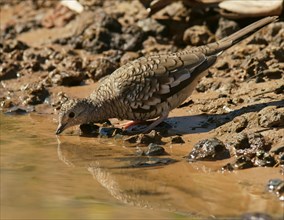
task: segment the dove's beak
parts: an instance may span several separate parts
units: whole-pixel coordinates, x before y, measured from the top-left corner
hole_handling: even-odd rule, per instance
[[[59,124],[59,125],[56,131],[56,135],[60,134],[61,133],[65,130],[67,123],[63,124]]]

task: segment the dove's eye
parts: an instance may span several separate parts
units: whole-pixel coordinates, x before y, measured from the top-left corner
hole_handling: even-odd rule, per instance
[[[74,112],[70,112],[68,116],[70,118],[74,118],[75,114]]]

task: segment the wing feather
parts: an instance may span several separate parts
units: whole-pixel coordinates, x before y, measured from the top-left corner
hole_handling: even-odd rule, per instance
[[[123,69],[120,68],[113,73],[118,77],[115,77],[117,88],[119,98],[126,104],[130,106],[133,112],[146,112],[155,109],[156,105],[158,105],[174,94],[187,86],[192,76],[199,73],[195,73],[196,69],[207,60],[205,55],[201,53],[188,54],[184,52],[169,55],[156,55],[145,58],[144,57],[134,61]],[[122,79],[120,71],[127,73]]]

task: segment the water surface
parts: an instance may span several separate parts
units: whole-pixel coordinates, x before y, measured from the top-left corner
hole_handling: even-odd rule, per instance
[[[163,157],[174,159],[178,162],[158,166],[138,168],[132,167],[139,162],[149,158],[136,156],[136,147],[128,145],[119,139],[93,138],[82,137],[68,132],[57,138],[54,134],[56,124],[53,119],[54,116],[46,115],[31,114],[20,116],[8,116],[1,114],[1,219],[95,219],[144,218],[177,219],[201,216],[236,217],[248,212],[263,212],[280,219],[283,213],[283,204],[272,194],[265,192],[265,185],[270,178],[284,178],[279,174],[279,169],[271,168],[256,168],[230,173],[222,173],[217,170],[227,161],[215,162],[201,162],[190,164],[183,157],[190,149],[190,144],[165,146],[166,150],[170,155]]]

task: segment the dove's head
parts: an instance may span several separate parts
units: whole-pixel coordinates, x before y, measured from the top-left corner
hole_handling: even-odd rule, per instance
[[[58,127],[56,131],[56,135],[61,133],[66,129],[72,126],[83,124],[90,122],[90,116],[95,109],[95,106],[90,102],[86,99],[71,99],[66,101],[66,102],[62,104],[59,114],[59,123]]]

